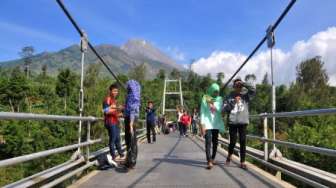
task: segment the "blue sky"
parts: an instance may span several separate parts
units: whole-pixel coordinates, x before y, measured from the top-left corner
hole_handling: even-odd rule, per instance
[[[108,44],[121,45],[131,38],[139,38],[147,40],[183,63],[188,63],[191,59],[209,56],[213,51],[229,51],[248,54],[260,40],[269,24],[273,23],[287,5],[290,0],[236,0],[232,1],[216,0],[202,1],[198,0],[97,0],[63,0],[67,7],[83,29],[88,33],[90,41],[94,44]],[[56,51],[78,42],[80,38],[57,4],[55,0],[34,0],[30,1],[16,0],[0,0],[0,61],[18,58],[18,52],[23,46],[32,45],[36,48],[37,52],[48,51]],[[312,35],[329,27],[336,26],[336,0],[299,0],[277,30],[277,47],[285,51],[290,49],[295,42],[309,39]]]

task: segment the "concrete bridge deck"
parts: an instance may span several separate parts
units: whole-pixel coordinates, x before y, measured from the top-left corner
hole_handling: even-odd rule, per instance
[[[271,175],[263,171],[252,165],[248,165],[249,169],[246,171],[239,168],[238,163],[234,162],[229,166],[224,165],[226,157],[224,152],[219,152],[215,160],[219,163],[211,170],[207,170],[206,165],[204,148],[204,144],[201,140],[185,137],[181,138],[176,134],[170,134],[168,135],[159,135],[155,144],[149,144],[145,143],[139,145],[139,153],[137,165],[135,169],[129,172],[122,171],[124,170],[112,168],[108,170],[100,171],[95,171],[77,182],[72,187],[94,188],[113,187],[197,187],[201,188],[206,187],[228,187],[232,188],[237,187],[256,187],[260,188],[267,187],[287,187],[291,185],[277,179]]]

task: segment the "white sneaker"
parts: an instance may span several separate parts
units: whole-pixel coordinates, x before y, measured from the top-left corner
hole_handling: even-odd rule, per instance
[[[111,155],[109,154],[107,154],[107,158],[108,162],[111,166],[118,167],[118,163],[112,159]]]

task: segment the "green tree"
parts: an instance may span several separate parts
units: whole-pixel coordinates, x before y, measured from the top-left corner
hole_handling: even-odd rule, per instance
[[[11,73],[11,75],[10,79],[6,82],[5,83],[3,90],[4,90],[3,97],[10,106],[12,111],[14,112],[18,112],[20,111],[20,107],[23,107],[25,98],[27,96],[28,90],[28,83],[24,75],[21,71],[19,67],[15,67]]]
[[[160,69],[157,75],[156,76],[157,79],[164,80],[166,78],[166,74],[164,69]]]
[[[303,88],[302,89],[310,94],[319,93],[319,95],[323,93],[326,90],[328,82],[328,76],[325,69],[323,67],[324,63],[322,62],[321,57],[318,57],[318,56],[311,59],[306,60],[301,63],[296,67],[297,75],[296,80],[298,85]]]
[[[76,76],[69,70],[71,69],[65,69],[60,71],[57,77],[56,87],[55,89],[58,96],[63,98],[64,104],[64,111],[67,112],[67,99],[72,93],[76,84]]]
[[[170,75],[172,79],[179,79],[181,76],[181,72],[175,68],[171,71]]]
[[[262,84],[267,85],[269,85],[270,81],[269,83],[268,73],[266,73],[263,78],[262,83]]]
[[[101,104],[96,102],[98,101],[96,100],[102,100],[99,95],[97,91],[97,85],[99,82],[99,73],[101,66],[101,64],[89,64],[84,77],[84,114],[89,115],[97,115],[98,109],[101,108]]]
[[[206,92],[208,88],[209,86],[210,88],[210,85],[214,82],[213,79],[212,79],[210,74],[207,74],[206,76],[202,78],[202,80],[200,84],[202,91],[202,92]]]
[[[19,55],[23,58],[24,62],[24,68],[27,78],[29,78],[30,72],[30,65],[32,62],[32,58],[34,54],[35,50],[33,46],[27,46],[23,47],[19,53]]]
[[[224,81],[225,75],[223,72],[219,72],[218,74],[217,72],[217,83],[220,85],[222,85]]]
[[[48,70],[48,66],[49,65],[46,64],[42,65],[41,70],[41,75],[44,77],[48,76],[47,75]]]
[[[248,74],[246,75],[244,80],[246,81],[244,82],[251,82],[252,83],[256,81],[256,76],[253,74]]]

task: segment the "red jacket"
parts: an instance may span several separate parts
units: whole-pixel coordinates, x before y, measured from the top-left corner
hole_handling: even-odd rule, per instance
[[[109,125],[109,126],[113,125],[117,125],[119,122],[118,116],[118,112],[117,110],[109,109],[110,106],[117,106],[117,101],[109,96],[104,99],[103,106],[104,115],[105,125]]]
[[[183,125],[188,126],[191,122],[191,117],[188,115],[183,114],[180,120]]]

